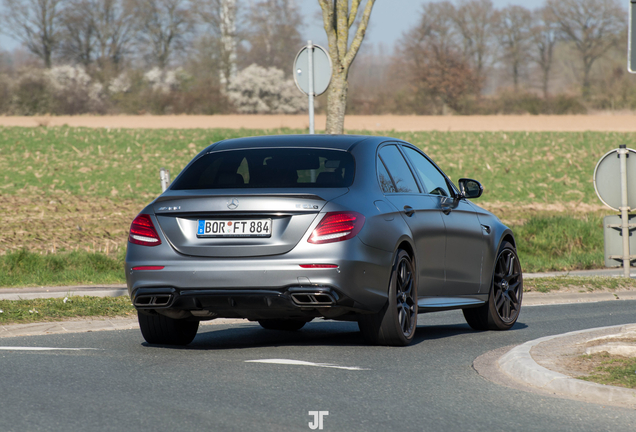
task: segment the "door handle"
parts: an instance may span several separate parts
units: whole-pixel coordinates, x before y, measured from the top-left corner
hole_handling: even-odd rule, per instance
[[[490,234],[491,230],[491,227],[487,225],[481,224],[482,229],[486,234]]]
[[[410,217],[414,214],[415,210],[411,207],[407,205],[408,206],[404,206],[404,213],[409,217]]]

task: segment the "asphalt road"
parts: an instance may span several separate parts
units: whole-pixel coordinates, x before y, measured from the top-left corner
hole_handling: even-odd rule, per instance
[[[283,333],[264,330],[252,323],[203,327],[189,348],[152,347],[145,344],[138,330],[8,338],[0,340],[0,431],[172,431],[176,430],[235,431],[309,431],[310,411],[329,411],[323,418],[324,431],[502,431],[506,430],[541,431],[636,431],[636,411],[549,397],[501,386],[481,378],[471,366],[474,359],[485,352],[545,336],[588,328],[635,322],[636,301],[579,304],[525,307],[517,325],[509,332],[474,332],[466,325],[460,311],[421,315],[414,345],[404,348],[364,346],[354,323],[315,322],[296,333]],[[319,363],[323,366],[257,363],[248,360],[290,360]],[[24,351],[24,347],[77,348],[81,350]],[[324,363],[345,368],[325,367]]]

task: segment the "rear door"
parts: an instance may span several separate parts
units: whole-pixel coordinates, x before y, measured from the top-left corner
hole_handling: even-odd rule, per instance
[[[396,145],[392,144],[385,146],[380,149],[377,161],[378,181],[388,201],[398,209],[411,230],[415,245],[416,265],[418,276],[418,296],[440,295],[443,290],[445,277],[444,268],[445,242],[445,228],[439,211],[435,207],[434,201],[428,196],[421,194],[413,174]]]
[[[477,294],[480,289],[483,254],[486,244],[481,225],[475,212],[465,200],[455,200],[455,193],[440,170],[424,155],[414,148],[407,146],[402,147],[414,167],[430,199],[432,199],[444,223],[446,235],[446,245],[444,262],[446,281],[443,295],[470,295]]]

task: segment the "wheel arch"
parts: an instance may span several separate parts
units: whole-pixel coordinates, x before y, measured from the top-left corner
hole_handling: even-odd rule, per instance
[[[415,260],[415,250],[413,244],[409,241],[405,239],[401,239],[400,243],[397,246],[394,251],[394,259],[397,254],[398,250],[402,249],[406,251],[414,262]]]
[[[411,263],[413,268],[413,274],[415,278],[416,284],[418,280],[417,260],[415,252],[415,248],[411,239],[407,237],[402,237],[398,243],[394,251],[392,260],[394,264],[399,250],[403,250],[407,252],[411,259]]]
[[[504,242],[508,242],[512,244],[516,251],[517,247],[516,242],[514,236],[510,230],[508,228],[503,234],[499,243],[498,249],[500,248],[503,243]]]

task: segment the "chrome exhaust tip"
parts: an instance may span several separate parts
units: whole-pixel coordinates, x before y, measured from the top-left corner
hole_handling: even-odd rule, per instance
[[[291,297],[294,302],[298,305],[303,306],[331,306],[336,303],[336,299],[329,292],[321,291],[309,291],[305,292],[295,292],[291,293]]]
[[[172,300],[173,296],[170,294],[159,294],[155,295],[140,295],[134,298],[134,306],[139,307],[164,307],[169,305]]]

